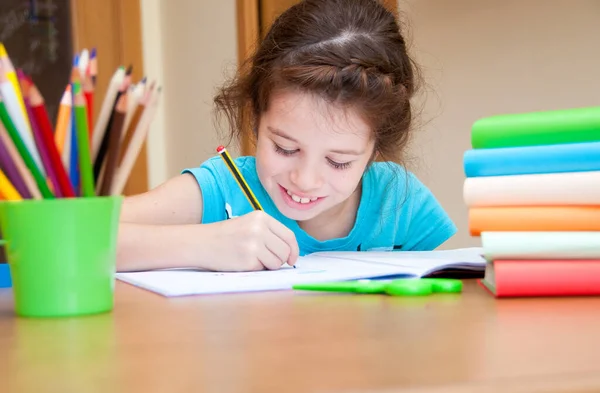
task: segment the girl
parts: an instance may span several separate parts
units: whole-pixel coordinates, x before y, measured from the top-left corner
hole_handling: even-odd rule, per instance
[[[452,236],[457,229],[430,191],[399,164],[410,130],[412,115],[410,100],[415,91],[415,71],[394,15],[374,0],[305,0],[287,10],[274,23],[248,64],[248,69],[220,90],[215,99],[216,109],[228,119],[232,136],[239,139],[247,120],[251,123],[256,142],[256,157],[239,157],[236,163],[264,210],[254,211],[220,157],[216,156],[144,194],[126,198],[123,205],[118,240],[117,269],[123,271],[181,267],[188,267],[224,271],[242,271],[279,268],[284,264],[294,265],[299,255],[326,250],[432,250]]]

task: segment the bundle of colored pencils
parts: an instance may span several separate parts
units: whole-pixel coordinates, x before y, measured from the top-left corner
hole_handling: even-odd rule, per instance
[[[14,67],[4,45],[0,42],[0,199],[12,200],[64,198],[121,195],[146,137],[158,104],[161,90],[154,82],[148,85],[145,77],[135,85],[131,77],[132,68],[119,67],[114,73],[102,101],[100,112],[95,118],[93,111],[97,77],[97,58],[95,49],[82,51],[75,56],[70,78],[63,94],[56,118],[56,124],[52,124],[42,95],[31,77]]]

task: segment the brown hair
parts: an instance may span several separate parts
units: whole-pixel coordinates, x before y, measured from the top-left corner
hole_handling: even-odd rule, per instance
[[[297,89],[315,94],[330,102],[358,109],[374,130],[375,152],[379,154],[379,160],[401,162],[404,148],[407,143],[413,117],[410,100],[415,92],[416,66],[407,53],[406,44],[394,15],[376,0],[305,0],[288,9],[276,19],[254,54],[246,61],[237,77],[221,88],[214,100],[218,115],[224,114],[229,122],[230,136],[239,141],[249,123],[256,134],[260,114],[267,110],[270,98],[275,90],[288,88]]]

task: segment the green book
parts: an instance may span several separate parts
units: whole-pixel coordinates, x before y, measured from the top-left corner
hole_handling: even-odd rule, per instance
[[[600,141],[600,106],[595,107],[588,107],[536,112],[497,115],[479,119],[473,124],[471,133],[472,141],[472,147],[476,149],[561,144],[583,142]]]

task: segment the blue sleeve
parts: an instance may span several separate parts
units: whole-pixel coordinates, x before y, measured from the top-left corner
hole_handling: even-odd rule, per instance
[[[202,222],[204,224],[222,221],[226,219],[224,208],[225,204],[225,199],[221,188],[218,181],[219,177],[217,168],[214,164],[214,159],[210,159],[199,167],[195,168],[189,168],[182,171],[182,173],[189,173],[194,176],[201,190],[203,207]]]
[[[403,246],[403,250],[426,251],[434,250],[457,232],[457,228],[453,222],[429,189],[415,178],[411,176],[412,180],[413,194],[411,198],[411,203],[408,226],[405,239],[407,239]]]

